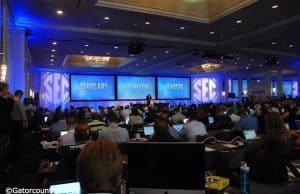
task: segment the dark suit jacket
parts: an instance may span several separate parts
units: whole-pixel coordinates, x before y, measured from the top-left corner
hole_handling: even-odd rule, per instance
[[[9,132],[11,127],[11,113],[13,110],[13,106],[14,102],[12,98],[5,99],[4,97],[0,96],[0,134],[5,134]]]

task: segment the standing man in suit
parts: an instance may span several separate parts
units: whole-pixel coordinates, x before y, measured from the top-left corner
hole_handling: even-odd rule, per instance
[[[151,103],[152,97],[150,93],[146,96],[147,104],[148,107]]]
[[[9,89],[9,85],[5,82],[0,82],[0,149],[0,153],[5,155],[1,155],[1,157],[6,156],[5,152],[6,153],[8,152],[9,148],[8,146],[11,139],[12,124],[11,119],[11,112],[13,111],[14,101],[11,96],[8,89]],[[14,166],[10,163],[6,169],[5,168],[5,172],[9,172],[12,168]],[[11,159],[13,153],[9,152],[10,156],[9,160],[10,159]]]

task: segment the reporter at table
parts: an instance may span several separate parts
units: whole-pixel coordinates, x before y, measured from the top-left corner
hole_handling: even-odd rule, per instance
[[[118,148],[116,144],[111,141],[107,140],[100,140],[88,143],[83,149],[80,153],[77,159],[77,176],[80,183],[82,194],[93,193],[100,193],[111,194],[116,193],[117,187],[120,183],[123,165],[122,162],[122,157]]]
[[[253,153],[248,157],[249,161],[248,161],[252,172],[253,178],[258,181],[265,182],[284,182],[288,180],[288,176],[287,167],[289,163],[289,158],[292,150],[292,146],[289,142],[289,137],[288,132],[281,117],[280,117],[279,113],[273,112],[269,112],[266,117],[266,133],[263,140],[262,145],[262,149],[255,153]]]

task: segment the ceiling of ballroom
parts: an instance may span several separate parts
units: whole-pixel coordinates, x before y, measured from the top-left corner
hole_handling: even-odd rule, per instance
[[[287,75],[294,75],[300,62],[300,8],[300,0],[158,0],[37,0],[9,0],[8,3],[11,10],[12,19],[11,24],[27,28],[28,45],[34,67],[44,69],[52,69],[73,72],[95,72],[113,74],[121,73],[146,75],[171,74],[181,75],[209,73],[256,72],[276,72],[277,68],[282,68]],[[111,63],[106,66],[89,65],[82,62],[85,55],[111,57],[113,61],[122,61],[122,66]],[[143,53],[136,55],[128,54],[128,45],[133,42],[143,43]],[[205,72],[198,66],[204,63],[217,63],[221,65],[219,69],[212,72]],[[265,63],[266,58],[274,59],[275,63],[271,65]],[[79,59],[73,65],[69,60],[73,56],[73,60]],[[57,15],[57,10],[63,10],[63,15]]]

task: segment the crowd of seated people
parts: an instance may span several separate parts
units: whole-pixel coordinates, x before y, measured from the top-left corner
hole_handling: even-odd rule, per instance
[[[216,131],[224,129],[243,131],[241,130],[254,129],[259,133],[265,135],[261,149],[254,153],[249,157],[249,163],[254,170],[253,177],[261,177],[260,170],[265,169],[270,161],[277,164],[277,166],[268,166],[274,168],[278,171],[269,170],[273,173],[272,178],[276,172],[282,179],[273,181],[286,181],[286,172],[284,169],[289,160],[291,149],[289,142],[288,130],[285,124],[291,129],[298,129],[295,122],[296,118],[300,118],[299,105],[297,101],[275,101],[270,101],[250,103],[238,103],[202,104],[189,106],[185,104],[158,106],[153,105],[147,106],[146,104],[139,107],[131,105],[105,108],[100,106],[98,111],[88,107],[77,108],[73,107],[63,110],[59,107],[53,112],[45,108],[28,106],[27,112],[28,116],[28,123],[32,130],[38,130],[46,125],[50,126],[47,138],[48,141],[58,141],[59,145],[62,150],[66,147],[75,148],[71,146],[76,146],[75,153],[72,152],[72,157],[62,152],[61,162],[57,170],[59,177],[75,178],[75,163],[78,153],[82,158],[78,157],[78,161],[86,161],[84,154],[91,153],[91,146],[96,150],[107,144],[102,142],[110,141],[115,143],[106,143],[113,149],[109,151],[113,152],[116,143],[126,142],[130,141],[130,132],[137,126],[150,125],[154,125],[154,134],[147,137],[150,141],[197,141],[198,136],[207,135],[211,131]],[[118,182],[116,181],[113,185],[101,186],[95,189],[82,182],[82,187],[88,192],[100,191],[105,192],[112,192],[114,187]],[[92,144],[92,133],[98,134],[95,140],[99,143]],[[178,124],[184,125],[179,130],[173,126]],[[208,117],[214,117],[212,124],[208,122]],[[127,126],[124,121],[129,115],[129,122]],[[60,169],[68,169],[72,169],[67,172],[60,171]],[[60,134],[61,131],[68,131],[64,136]],[[46,124],[43,118],[48,117]],[[259,156],[262,160],[256,160]],[[63,168],[67,164],[68,168]],[[82,173],[80,176],[85,177]],[[253,162],[252,157],[255,158]]]

